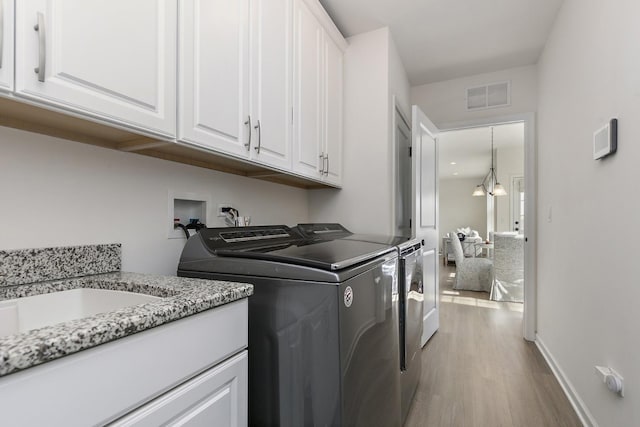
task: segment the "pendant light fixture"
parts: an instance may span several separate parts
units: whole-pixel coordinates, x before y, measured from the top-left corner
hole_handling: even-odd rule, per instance
[[[487,193],[491,196],[502,196],[507,195],[507,193],[503,186],[497,181],[497,175],[496,170],[494,167],[494,128],[491,126],[491,166],[488,173],[480,184],[476,186],[471,196],[485,196]]]

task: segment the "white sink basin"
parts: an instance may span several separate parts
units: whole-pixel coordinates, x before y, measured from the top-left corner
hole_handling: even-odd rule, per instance
[[[131,306],[160,300],[162,298],[131,292],[110,290],[82,288],[37,295],[9,300],[0,301],[0,337],[23,332],[71,320],[78,319]]]

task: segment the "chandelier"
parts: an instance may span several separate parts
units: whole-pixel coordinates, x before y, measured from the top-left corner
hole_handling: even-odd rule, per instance
[[[491,196],[502,196],[507,195],[507,193],[503,186],[497,181],[497,173],[494,164],[494,128],[491,126],[491,166],[488,173],[480,184],[476,186],[471,196],[484,196],[487,194]]]

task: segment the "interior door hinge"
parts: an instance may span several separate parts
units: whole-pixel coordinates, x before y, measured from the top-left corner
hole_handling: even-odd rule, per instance
[[[413,147],[409,146],[409,157],[412,157],[412,148]]]
[[[410,217],[409,222],[409,226],[411,230],[412,224],[412,220]]]

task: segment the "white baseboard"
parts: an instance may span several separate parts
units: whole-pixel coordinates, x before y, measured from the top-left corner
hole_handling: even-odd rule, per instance
[[[549,366],[554,375],[560,384],[564,392],[582,423],[586,427],[598,427],[598,424],[591,414],[582,400],[578,395],[573,386],[542,341],[539,336],[536,335],[535,343]]]

